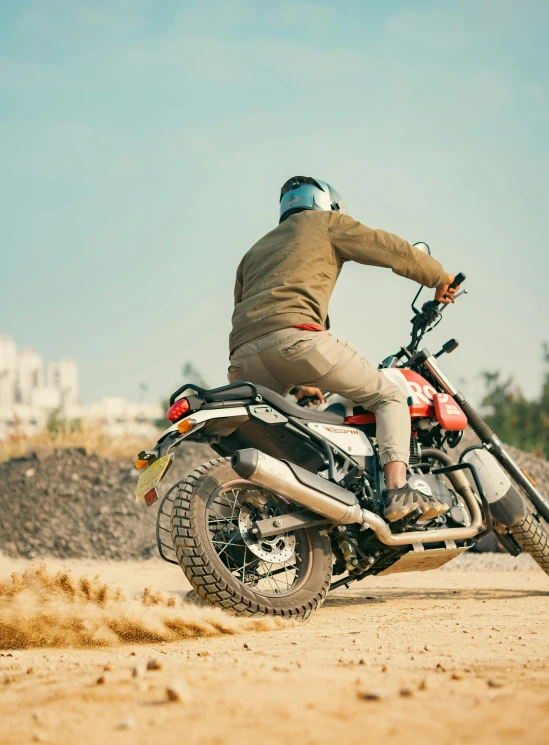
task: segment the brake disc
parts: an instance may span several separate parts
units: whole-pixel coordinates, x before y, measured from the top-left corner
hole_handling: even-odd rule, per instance
[[[292,533],[278,535],[266,538],[259,538],[253,535],[250,531],[252,525],[255,520],[254,514],[255,510],[247,504],[243,504],[240,510],[238,520],[239,529],[244,542],[251,552],[260,558],[268,562],[276,564],[283,563],[289,560],[292,556],[294,552],[296,543],[295,535]]]

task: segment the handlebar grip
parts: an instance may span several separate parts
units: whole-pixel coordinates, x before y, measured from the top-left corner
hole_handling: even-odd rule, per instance
[[[453,282],[449,285],[449,289],[454,289],[461,285],[466,278],[466,277],[467,276],[460,272],[456,276]]]

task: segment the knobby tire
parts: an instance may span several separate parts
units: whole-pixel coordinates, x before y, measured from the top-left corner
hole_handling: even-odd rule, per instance
[[[539,521],[535,515],[528,511],[525,517],[519,524],[509,528],[509,531],[522,550],[531,555],[540,567],[549,575],[549,534],[547,528],[544,523]]]
[[[172,537],[177,559],[187,578],[200,597],[208,603],[244,616],[259,614],[305,619],[318,609],[324,601],[329,589],[332,572],[332,556],[329,538],[326,531],[319,528],[308,529],[312,555],[310,559],[313,563],[308,580],[292,594],[279,598],[268,598],[246,587],[238,581],[220,559],[207,536],[207,499],[216,486],[239,477],[231,468],[229,459],[218,458],[200,466],[178,485],[172,511]]]

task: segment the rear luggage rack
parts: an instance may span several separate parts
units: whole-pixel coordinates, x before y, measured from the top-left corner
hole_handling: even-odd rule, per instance
[[[241,388],[248,388],[252,397],[255,402],[260,402],[263,400],[261,395],[259,394],[255,385],[246,381],[242,381],[212,389],[206,389],[194,384],[186,383],[175,391],[170,398],[170,406],[174,404],[179,396],[186,390],[190,390],[194,391],[206,402],[221,401],[244,398]]]

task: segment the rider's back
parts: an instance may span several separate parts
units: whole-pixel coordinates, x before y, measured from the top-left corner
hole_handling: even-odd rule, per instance
[[[347,215],[335,212],[308,210],[290,216],[260,240],[247,252],[238,268],[235,289],[235,303],[230,340],[231,351],[245,343],[277,330],[301,324],[316,324],[325,325],[329,300],[342,265],[347,260],[378,266],[389,267],[399,274],[416,280],[429,287],[437,286],[445,274],[439,262],[414,248],[404,240],[386,231],[370,229]]]
[[[327,313],[328,302],[334,287],[341,265],[332,247],[328,232],[328,212],[307,211],[291,216],[266,235],[247,252],[238,268],[235,292],[235,308],[232,321],[233,325],[230,341],[231,349],[273,331],[299,324],[312,323],[324,325]]]

